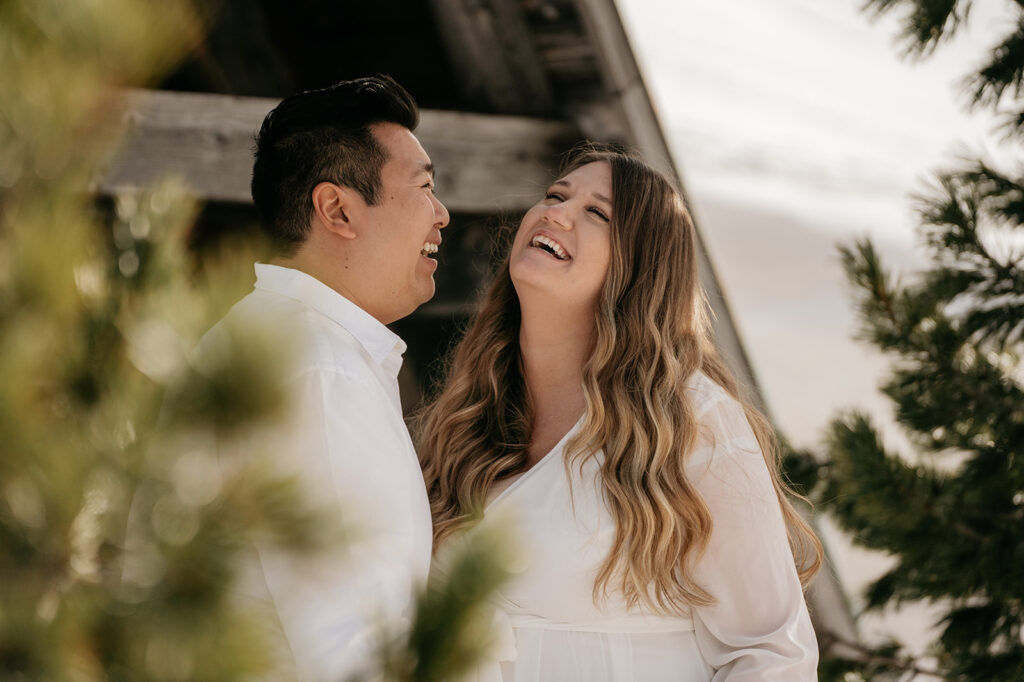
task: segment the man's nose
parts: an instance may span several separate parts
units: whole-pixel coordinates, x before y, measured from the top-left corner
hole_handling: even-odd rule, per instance
[[[450,220],[450,215],[444,204],[435,195],[434,199],[437,205],[435,209],[435,216],[436,220],[435,224],[438,229],[442,229],[448,225]]]

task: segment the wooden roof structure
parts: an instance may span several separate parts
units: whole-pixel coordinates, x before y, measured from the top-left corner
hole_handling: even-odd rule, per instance
[[[254,134],[266,113],[286,94],[372,73],[390,73],[412,93],[423,109],[417,135],[436,165],[439,195],[453,216],[440,257],[436,298],[395,327],[409,343],[404,392],[413,395],[472,308],[475,295],[489,270],[496,216],[514,216],[529,207],[551,179],[561,153],[582,139],[625,143],[683,187],[613,0],[395,0],[385,4],[307,0],[279,3],[268,0],[222,0],[202,50],[156,89],[129,93],[125,122],[129,129],[125,144],[97,183],[99,194],[113,194],[145,187],[169,173],[179,175],[206,205],[197,229],[200,242],[256,223],[249,192]],[[754,375],[710,260],[702,246],[699,255],[701,278],[714,308],[717,343],[740,380],[763,405]],[[808,593],[817,628],[853,642],[857,636],[844,595],[827,567]]]

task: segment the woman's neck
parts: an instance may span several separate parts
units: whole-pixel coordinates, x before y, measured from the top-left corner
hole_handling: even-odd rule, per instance
[[[528,315],[524,312],[520,328],[519,343],[522,356],[524,379],[533,407],[534,422],[529,452],[531,464],[546,454],[576,422],[583,413],[585,406],[582,385],[582,370],[593,346],[594,324],[592,315],[571,315],[564,312]]]

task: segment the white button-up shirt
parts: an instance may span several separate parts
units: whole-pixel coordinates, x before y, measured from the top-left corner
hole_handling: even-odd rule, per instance
[[[292,417],[258,437],[262,446],[272,445],[274,465],[300,481],[304,498],[316,508],[338,515],[354,533],[345,550],[303,560],[258,545],[242,584],[243,597],[263,605],[287,641],[288,664],[302,681],[339,680],[367,663],[373,653],[375,628],[383,621],[393,626],[403,623],[416,588],[424,583],[430,564],[432,537],[430,512],[421,470],[401,411],[397,378],[406,346],[402,340],[366,312],[315,278],[293,269],[257,263],[255,290],[233,307],[226,317],[205,336],[198,350],[218,342],[233,317],[269,323],[295,338],[297,359],[289,371],[288,384],[293,393]]]

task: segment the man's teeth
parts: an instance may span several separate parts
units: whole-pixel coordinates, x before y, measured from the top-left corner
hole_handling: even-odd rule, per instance
[[[438,244],[430,242],[425,242],[421,250],[421,255],[428,256],[438,252]]]
[[[565,250],[555,241],[543,235],[536,235],[531,242],[531,246],[542,248],[554,254],[559,260],[568,260],[569,257]]]

